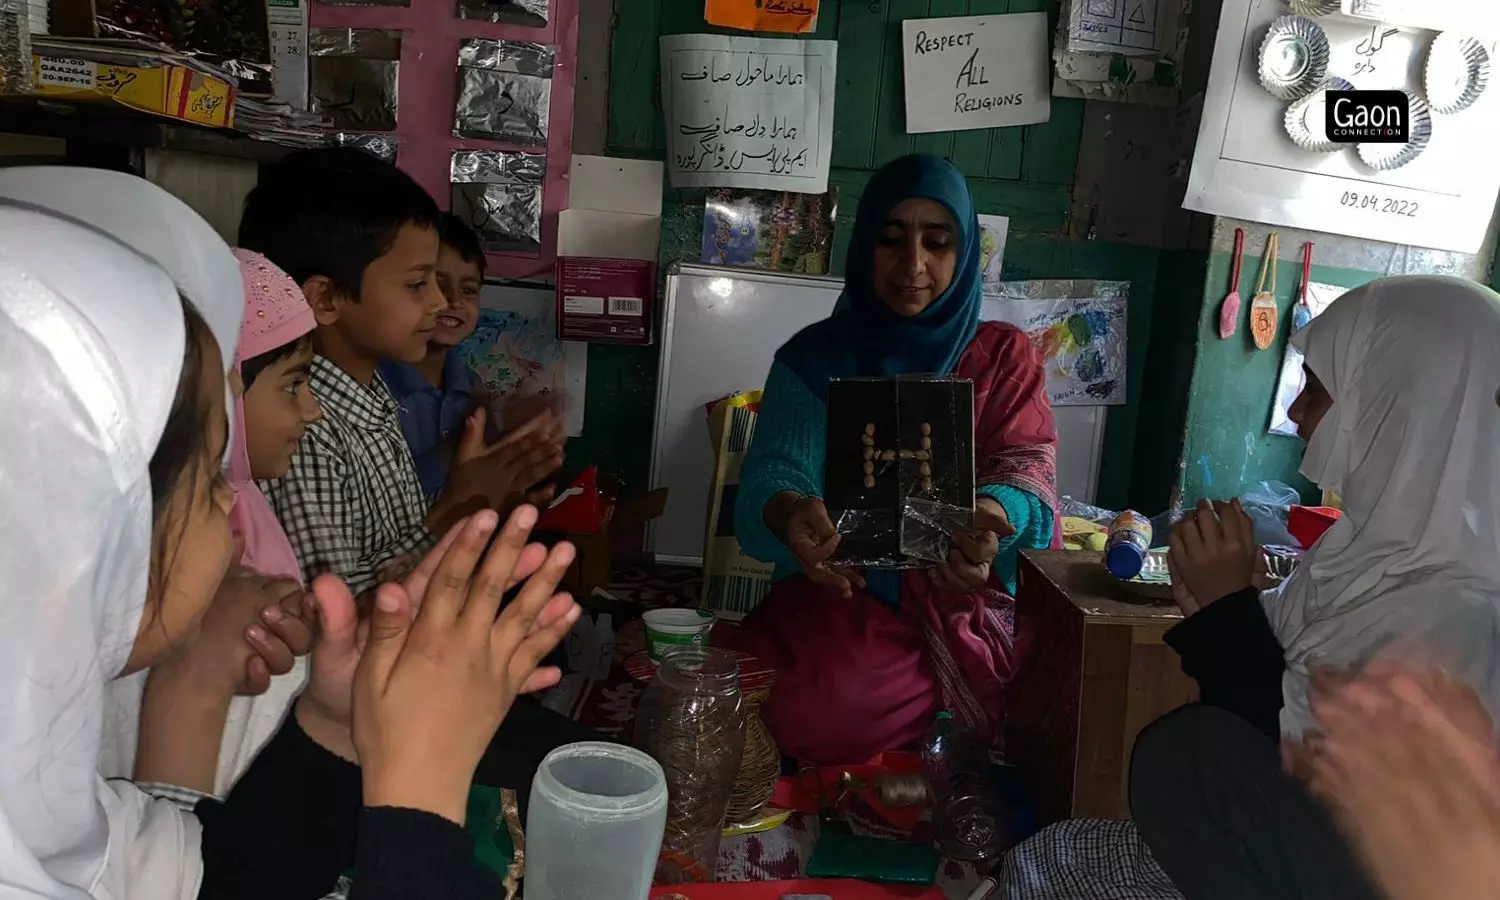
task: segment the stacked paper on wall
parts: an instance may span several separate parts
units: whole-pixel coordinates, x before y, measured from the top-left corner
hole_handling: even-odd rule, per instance
[[[710,504],[704,555],[704,583],[703,600],[706,608],[724,612],[743,614],[754,608],[771,588],[773,565],[756,560],[744,553],[735,534],[735,505],[741,466],[752,438],[762,391],[751,391],[730,396],[711,405],[709,411],[709,430],[715,454],[715,468],[710,494]]]

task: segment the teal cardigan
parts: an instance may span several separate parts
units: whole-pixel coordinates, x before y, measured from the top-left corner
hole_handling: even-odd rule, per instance
[[[756,559],[775,564],[774,578],[778,580],[801,571],[798,563],[782,542],[764,523],[764,507],[775,494],[787,491],[822,497],[825,456],[826,407],[785,365],[775,361],[768,375],[750,449],[743,463],[734,508],[736,534],[743,550]],[[1017,550],[1025,548],[1046,548],[1052,544],[1054,512],[1031,493],[1010,485],[981,485],[977,492],[1000,503],[1016,533],[1002,539],[991,570],[1009,594],[1015,591]],[[865,572],[869,592],[892,606],[899,604],[899,571],[873,570]]]

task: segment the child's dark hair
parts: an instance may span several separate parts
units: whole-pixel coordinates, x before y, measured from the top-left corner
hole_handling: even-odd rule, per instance
[[[330,147],[297,151],[262,169],[258,183],[248,195],[238,234],[238,246],[261,253],[302,285],[315,276],[326,276],[340,295],[357,301],[364,272],[371,263],[388,252],[399,230],[408,223],[427,228],[439,228],[440,212],[434,200],[407,173],[368,153],[351,147]]]
[[[312,333],[310,332],[294,340],[245,360],[239,364],[243,390],[248,391],[260,373],[275,363],[306,348],[312,342]]]
[[[203,397],[203,364],[206,342],[215,340],[205,321],[184,297],[181,301],[186,328],[182,365],[175,394],[162,435],[148,464],[148,472],[152,495],[153,531],[151,565],[152,596],[157,599],[148,605],[153,609],[160,600],[160,589],[174,561],[169,556],[181,542],[182,533],[168,537],[161,530],[170,512],[176,489],[184,480],[194,478],[201,466],[214,465],[207,442],[207,426],[211,406]],[[184,518],[182,528],[188,525]]]
[[[159,522],[164,515],[175,488],[182,478],[191,473],[195,464],[206,460],[209,451],[206,445],[206,429],[209,410],[202,397],[202,369],[204,354],[204,341],[213,339],[203,318],[189,302],[183,299],[182,306],[186,327],[185,345],[181,372],[174,397],[162,435],[149,462],[148,471],[152,492],[154,517]]]
[[[439,224],[439,234],[442,245],[452,248],[466,262],[477,266],[481,277],[485,275],[486,261],[482,245],[476,232],[460,217],[450,212],[442,214]]]

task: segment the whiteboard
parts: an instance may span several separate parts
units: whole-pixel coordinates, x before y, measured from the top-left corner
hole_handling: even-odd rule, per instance
[[[672,266],[666,280],[650,485],[669,489],[665,513],[651,524],[647,548],[659,563],[701,566],[713,469],[713,452],[707,431],[707,404],[734,393],[762,388],[776,350],[800,329],[830,315],[843,285],[842,279],[782,274],[743,268],[678,263]],[[1059,492],[1090,503],[1094,496],[1107,407],[1073,406],[1053,410],[1059,435],[1058,458]],[[996,318],[988,300],[983,318]]]

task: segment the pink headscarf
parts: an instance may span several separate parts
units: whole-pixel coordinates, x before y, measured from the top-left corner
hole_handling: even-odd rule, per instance
[[[317,325],[312,311],[296,282],[259,253],[235,248],[244,285],[245,303],[243,320],[235,360],[236,371],[247,360],[294,341],[312,331]],[[234,438],[228,461],[228,475],[237,499],[228,519],[233,533],[245,541],[241,565],[265,575],[303,580],[293,548],[267,500],[255,484],[250,465],[242,400],[236,400]]]

